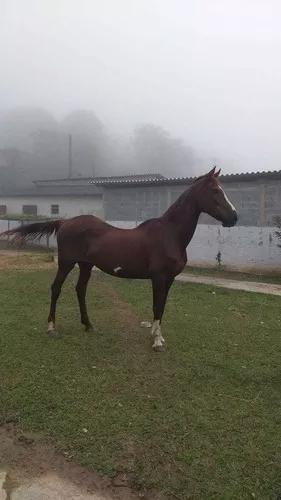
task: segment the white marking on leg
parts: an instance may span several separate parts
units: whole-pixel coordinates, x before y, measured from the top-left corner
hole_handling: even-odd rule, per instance
[[[141,327],[147,328],[151,328],[152,326],[151,322],[149,321],[142,321],[140,324]]]
[[[112,270],[114,270],[114,273],[116,273],[120,271],[121,269],[122,271],[122,267],[120,266],[118,266]]]
[[[160,321],[158,320],[154,320],[153,323],[151,333],[154,338],[153,348],[163,347],[163,345],[165,342],[165,341],[162,335],[161,330]]]
[[[154,320],[152,326],[151,333],[154,337],[156,330],[158,330],[160,327],[160,321],[158,320]]]
[[[225,200],[230,206],[232,209],[232,210],[236,212],[236,210],[234,206],[231,202],[227,196],[225,192],[221,186],[219,186],[219,188],[223,193]]]
[[[47,332],[50,332],[48,333],[55,331],[55,325],[53,321],[51,321],[48,323],[48,327]]]

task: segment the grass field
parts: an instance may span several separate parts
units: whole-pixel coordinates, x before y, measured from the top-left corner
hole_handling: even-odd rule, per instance
[[[114,279],[95,272],[89,288],[89,308],[97,329],[95,333],[85,333],[80,325],[74,289],[75,271],[67,281],[58,307],[58,326],[61,336],[56,339],[48,338],[45,332],[49,298],[49,285],[54,273],[52,269],[20,272],[0,272],[1,322],[0,348],[1,356],[0,417],[2,422],[13,419],[21,429],[33,431],[55,442],[58,447],[74,460],[110,475],[121,470],[128,472],[135,486],[154,488],[173,498],[202,500],[219,499],[281,499],[281,302],[279,297],[237,292],[200,285],[195,286],[178,283],[172,288],[162,328],[167,341],[167,352],[152,353],[149,331],[139,327],[140,320],[151,319],[151,300],[149,283]]]

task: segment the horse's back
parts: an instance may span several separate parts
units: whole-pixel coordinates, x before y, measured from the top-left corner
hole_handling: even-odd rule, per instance
[[[78,234],[81,235],[82,233],[89,232],[98,234],[98,233],[102,234],[107,231],[114,230],[114,227],[107,223],[101,219],[93,215],[81,215],[68,219],[63,223],[58,232],[58,238],[63,235],[67,234],[71,234],[73,237]]]
[[[87,252],[87,249],[91,241],[95,241],[111,229],[110,225],[93,215],[80,215],[66,220],[61,226],[57,234],[58,254],[60,260],[79,261],[85,260]]]

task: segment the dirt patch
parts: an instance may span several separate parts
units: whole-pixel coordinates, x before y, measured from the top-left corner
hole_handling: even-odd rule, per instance
[[[55,267],[55,263],[51,259],[51,255],[44,253],[37,253],[19,250],[11,250],[6,249],[4,250],[0,250],[0,270],[25,270],[46,269],[50,269]]]
[[[110,500],[136,500],[141,498],[145,500],[156,500],[162,498],[157,493],[135,492],[127,485],[127,479],[124,474],[114,478],[113,480],[103,477],[88,469],[69,462],[66,457],[56,451],[54,447],[49,444],[40,442],[37,436],[23,434],[16,429],[12,423],[0,427],[0,470],[5,471],[6,477],[3,489],[6,493],[8,498],[34,498],[34,494],[27,492],[37,491],[36,499],[51,498],[56,499],[69,498]],[[22,496],[17,495],[23,490]]]
[[[121,322],[124,326],[126,331],[131,332],[132,328],[135,329],[139,328],[140,320],[134,309],[130,304],[120,297],[120,296],[110,285],[106,283],[101,280],[99,284],[103,287],[104,293],[108,297],[117,313],[118,313],[118,317]]]

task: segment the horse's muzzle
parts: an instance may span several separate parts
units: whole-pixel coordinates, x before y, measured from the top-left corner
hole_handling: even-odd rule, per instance
[[[231,217],[226,221],[222,223],[223,227],[232,227],[236,225],[238,218],[237,212],[235,211],[234,211]]]

